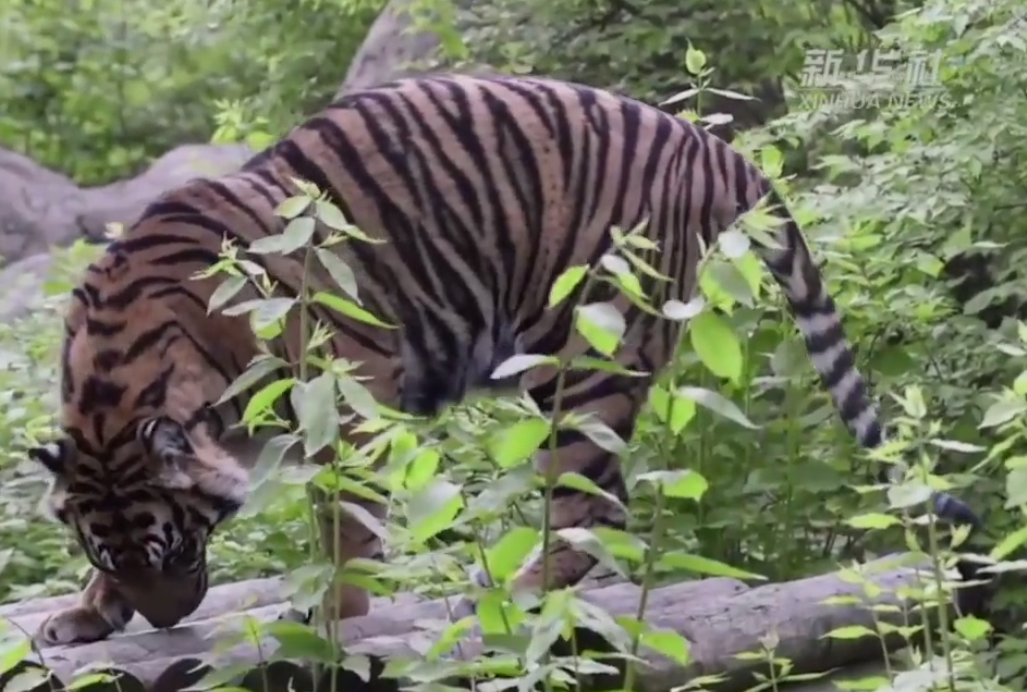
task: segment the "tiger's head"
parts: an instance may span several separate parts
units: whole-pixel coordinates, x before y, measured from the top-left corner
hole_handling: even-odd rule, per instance
[[[214,442],[206,425],[177,421],[160,414],[128,425],[97,449],[92,436],[66,426],[66,435],[54,442],[30,449],[29,456],[43,465],[52,477],[43,505],[50,515],[70,529],[92,566],[113,578],[126,601],[155,627],[171,627],[196,610],[207,592],[206,547],[214,528],[236,514],[247,498],[248,472],[231,456]]]

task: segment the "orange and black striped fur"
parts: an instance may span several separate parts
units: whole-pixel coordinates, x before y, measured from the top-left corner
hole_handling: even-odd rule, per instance
[[[190,279],[217,261],[225,237],[239,245],[282,231],[284,222],[271,212],[282,200],[298,192],[289,178],[307,179],[329,193],[349,221],[385,244],[350,242],[335,246],[356,273],[365,308],[399,329],[381,330],[317,307],[313,316],[336,331],[332,347],[338,356],[359,363],[377,400],[417,414],[431,414],[489,382],[494,367],[515,353],[583,354],[589,349],[572,328],[572,298],[547,310],[549,287],[567,266],[596,263],[610,248],[610,227],[631,228],[648,218],[647,236],[658,243],[657,269],[676,280],[663,297],[687,300],[694,288],[700,248],[767,195],[781,219],[776,247],[758,250],[786,295],[823,383],[847,426],[865,448],[882,443],[882,427],[842,330],[838,313],[799,229],[762,173],[724,142],[686,121],[638,102],[592,88],[546,79],[436,75],[399,81],[346,95],[230,176],[192,181],[158,199],[87,271],[66,315],[60,440],[31,451],[53,476],[48,501],[54,516],[72,530],[95,569],[79,606],[50,618],[42,635],[55,643],[99,639],[123,627],[136,609],[156,626],[171,626],[196,608],[207,590],[206,545],[212,531],[240,508],[247,496],[247,469],[219,440],[243,411],[246,394],[215,411],[209,407],[259,351],[245,317],[207,314],[208,299],[222,278]],[[652,380],[603,372],[576,372],[567,379],[562,406],[593,415],[627,439]],[[680,325],[651,317],[618,296],[628,327],[616,360],[634,370],[657,374],[670,358]],[[618,459],[580,434],[560,432],[558,462],[543,452],[537,462],[581,473],[624,503],[628,499]],[[625,526],[625,510],[598,496],[561,488],[556,491],[552,527]],[[594,564],[593,559],[557,542],[550,553],[550,586],[574,585]],[[380,542],[357,522],[350,522],[335,536],[340,557],[381,557]],[[303,260],[296,254],[255,256],[284,290],[298,290]],[[552,406],[555,373],[538,370],[520,382],[542,409]],[[334,596],[332,613],[342,618],[367,612],[367,593],[348,586]],[[971,512],[950,496],[937,496],[938,513],[974,523]],[[298,332],[295,318],[274,349],[295,362]],[[519,574],[520,588],[542,587],[540,559]],[[327,274],[314,266],[313,285],[329,287]]]

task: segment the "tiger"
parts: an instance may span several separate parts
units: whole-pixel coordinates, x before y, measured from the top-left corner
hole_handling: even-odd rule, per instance
[[[561,363],[582,355],[602,358],[574,328],[574,309],[584,285],[550,307],[550,286],[569,266],[595,266],[614,246],[610,228],[635,229],[658,248],[652,267],[669,282],[642,275],[643,291],[684,302],[695,293],[701,253],[744,214],[765,202],[777,220],[772,243],[752,244],[786,299],[816,371],[842,421],[862,448],[877,448],[885,440],[883,423],[845,335],[840,315],[806,241],[772,181],[735,148],[682,116],[597,88],[546,77],[433,73],[396,80],[344,94],[228,175],[196,178],[161,195],[88,266],[68,299],[60,358],[59,434],[27,452],[47,473],[46,512],[69,529],[91,566],[77,604],[48,618],[38,634],[48,644],[97,641],[123,629],[137,611],[156,628],[172,628],[198,608],[208,589],[207,546],[214,531],[239,512],[249,495],[249,463],[227,445],[256,387],[218,402],[261,349],[246,316],[207,309],[222,278],[211,272],[227,240],[264,269],[283,295],[297,296],[305,285],[331,291],[330,272],[298,251],[287,255],[245,253],[252,242],[283,232],[286,221],[274,211],[297,192],[297,180],[309,181],[373,242],[342,242],[331,248],[355,273],[363,308],[381,320],[375,325],[310,302],[308,319],[331,327],[330,353],[351,363],[376,401],[409,415],[433,417],[473,392],[490,392],[496,367],[517,354],[555,354]],[[558,392],[559,369],[550,364],[523,372],[516,384],[543,412],[566,411],[597,420],[628,441],[652,383],[671,358],[683,325],[641,308],[623,293],[594,284],[624,318],[623,338],[612,359],[625,368],[566,371]],[[540,472],[577,472],[606,492],[605,496],[560,485],[552,491],[550,528],[626,528],[628,494],[620,457],[577,430],[559,428],[534,457]],[[555,538],[546,552],[526,561],[512,579],[512,590],[531,594],[577,585],[596,563],[595,557]],[[321,543],[343,566],[353,559],[385,560],[380,537],[347,514],[332,527],[334,499],[321,499]],[[369,593],[358,585],[339,583],[325,594],[325,615],[340,621],[369,613]],[[290,363],[300,357],[301,323],[295,309],[269,347]],[[981,522],[964,502],[938,491],[932,499],[937,515],[977,528]],[[385,504],[346,494],[336,498],[362,506],[375,518],[386,518]],[[462,618],[476,613],[475,596],[464,596],[453,613]],[[356,444],[362,437],[344,420],[339,434]],[[296,419],[287,397],[280,398],[280,415]],[[472,573],[473,584],[490,586],[486,571]],[[235,299],[258,297],[250,286]]]

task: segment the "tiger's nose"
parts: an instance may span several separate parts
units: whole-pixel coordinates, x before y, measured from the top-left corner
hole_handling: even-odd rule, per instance
[[[118,557],[115,561],[116,572],[128,575],[135,575],[148,571],[149,567],[144,557],[136,554],[131,554]]]

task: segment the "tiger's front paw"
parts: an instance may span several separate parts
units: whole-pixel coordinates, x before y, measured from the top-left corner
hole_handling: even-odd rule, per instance
[[[122,608],[114,612],[104,614],[90,606],[78,605],[51,615],[40,626],[36,637],[42,642],[51,646],[93,642],[105,639],[116,632],[124,629],[133,614],[132,609]]]
[[[280,613],[276,619],[279,621],[290,622],[306,625],[310,624],[314,616],[314,609],[300,610],[292,607],[288,607]]]

